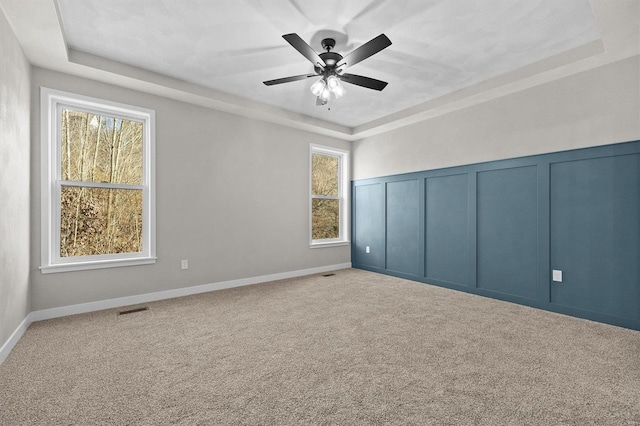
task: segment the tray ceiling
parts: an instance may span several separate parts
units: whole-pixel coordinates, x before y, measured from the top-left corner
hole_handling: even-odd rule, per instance
[[[354,128],[392,116],[400,112],[572,50],[599,39],[600,35],[589,2],[585,0],[494,0],[483,2],[440,0],[379,0],[321,1],[283,0],[261,1],[249,0],[185,1],[177,0],[58,0],[64,36],[70,49],[130,65],[210,89],[269,105],[334,124]],[[313,72],[313,66],[280,36],[295,31],[316,50],[321,52],[320,39],[329,36],[336,39],[335,51],[344,55],[381,33],[385,33],[393,43],[389,48],[352,67],[347,71],[390,82],[382,92],[345,84],[347,95],[318,108],[309,88],[316,78],[269,87],[261,83],[265,80]]]
[[[0,4],[31,65],[114,85],[342,139],[357,140],[474,105],[632,57],[640,55],[640,3],[636,0],[499,0],[479,1],[457,0],[268,0],[195,0],[187,2],[176,0],[0,0]],[[312,72],[311,64],[280,36],[294,31],[319,52],[321,38],[332,37],[337,41],[335,50],[344,55],[383,32],[394,42],[390,47],[348,69],[348,72],[390,82],[382,93],[346,84],[347,96],[318,108],[309,88],[316,78],[268,87],[262,81]]]

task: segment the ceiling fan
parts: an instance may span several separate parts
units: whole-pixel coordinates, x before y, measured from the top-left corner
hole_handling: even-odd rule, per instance
[[[340,81],[379,91],[384,89],[388,83],[380,80],[354,74],[344,73],[345,67],[354,65],[381,51],[392,44],[387,36],[381,34],[356,49],[344,57],[338,53],[330,51],[335,47],[335,40],[331,38],[324,38],[321,43],[325,52],[319,54],[315,51],[300,37],[295,32],[281,36],[313,64],[315,73],[311,74],[305,74],[266,81],[263,83],[268,86],[302,80],[312,77],[320,76],[321,78],[311,86],[311,91],[317,98],[316,105],[326,105],[332,94],[339,99],[345,92]]]

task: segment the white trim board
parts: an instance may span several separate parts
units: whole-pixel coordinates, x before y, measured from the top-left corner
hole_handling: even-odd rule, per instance
[[[150,293],[86,303],[34,311],[31,311],[0,349],[0,365],[2,364],[24,333],[33,322],[84,313],[143,303],[186,296],[219,290],[256,284],[298,277],[351,268],[351,262],[280,273],[233,280]]]
[[[29,313],[16,329],[5,343],[0,348],[0,365],[2,364],[12,350],[33,321],[31,312]]]

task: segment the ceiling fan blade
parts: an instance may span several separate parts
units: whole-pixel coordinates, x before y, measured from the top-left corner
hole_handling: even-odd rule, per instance
[[[375,90],[381,91],[386,87],[388,83],[383,81],[371,78],[353,74],[346,73],[339,76],[340,80],[344,82]]]
[[[352,66],[377,53],[392,44],[388,37],[381,33],[380,35],[354,50],[338,62],[336,64],[336,68],[345,64],[348,66]]]
[[[303,74],[305,75],[300,75],[283,78],[266,81],[262,82],[266,85],[269,86],[274,85],[291,82],[301,80],[312,77],[317,76],[317,74]]]
[[[314,66],[318,66],[323,68],[327,65],[325,63],[315,51],[301,38],[295,33],[287,34],[282,36],[283,38],[311,62],[312,62]]]

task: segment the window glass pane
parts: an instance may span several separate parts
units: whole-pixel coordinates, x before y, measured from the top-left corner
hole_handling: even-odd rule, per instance
[[[142,251],[142,190],[113,189],[61,186],[61,210],[60,257],[124,253],[134,253]]]
[[[142,171],[143,123],[135,121],[63,108],[61,114],[61,176],[62,180],[138,184],[142,184]]]
[[[314,195],[331,196],[339,196],[339,174],[338,172],[339,158],[335,156],[316,154],[312,154],[312,192]]]
[[[339,210],[340,204],[339,200],[327,199],[312,199],[312,237],[314,240],[319,239],[332,239],[339,238],[340,234],[339,233]]]

